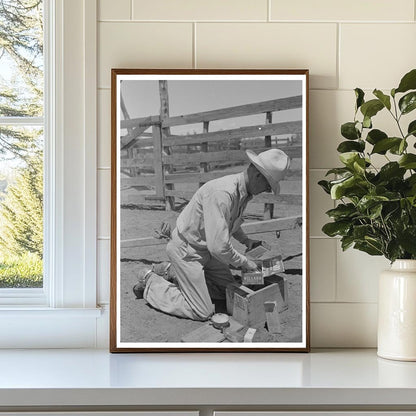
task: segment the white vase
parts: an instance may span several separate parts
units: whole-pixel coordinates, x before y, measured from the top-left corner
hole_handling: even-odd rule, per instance
[[[379,281],[378,324],[378,356],[389,359],[407,361],[416,361],[416,260],[396,260],[391,266],[390,270],[383,271],[380,276]]]

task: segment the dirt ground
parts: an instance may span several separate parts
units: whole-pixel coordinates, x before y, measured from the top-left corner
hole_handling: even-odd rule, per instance
[[[183,336],[203,325],[203,323],[168,315],[153,308],[142,299],[137,299],[133,293],[132,288],[137,281],[137,275],[139,270],[144,267],[167,260],[165,245],[121,249],[121,306],[121,342],[180,342]],[[301,228],[293,230],[282,231],[278,239],[273,231],[251,236],[265,241],[273,245],[274,249],[282,254],[286,272],[279,274],[287,278],[288,286],[288,310],[282,313],[283,329],[282,334],[272,335],[264,329],[258,329],[252,342],[302,342],[302,243]],[[167,221],[174,225],[179,212],[170,212],[159,209],[144,209],[142,204],[133,204],[121,207],[121,239],[148,237],[154,235],[154,230],[159,228],[163,221]],[[246,222],[261,220],[263,215],[264,204],[249,204],[245,214]],[[275,206],[275,217],[284,217],[302,214],[299,206]],[[226,312],[225,303],[216,304],[216,312]],[[235,247],[244,253],[243,247],[235,241]]]

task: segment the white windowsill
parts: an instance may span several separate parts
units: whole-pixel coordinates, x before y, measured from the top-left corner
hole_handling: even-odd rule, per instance
[[[103,308],[65,308],[25,307],[26,306],[12,307],[2,306],[0,309],[0,348],[96,348],[103,337],[98,337],[99,328],[103,331],[98,325],[98,322],[102,320]]]
[[[52,308],[32,306],[28,305],[29,306],[21,306],[17,307],[7,306],[0,306],[0,318],[7,316],[27,316],[34,319],[41,317],[57,316],[76,317],[91,317],[96,318],[100,317],[101,313],[101,308]]]
[[[132,354],[111,354],[104,350],[4,350],[0,351],[0,411],[6,407],[16,409],[25,407],[32,409],[43,407],[63,409],[67,406],[76,406],[81,409],[88,406],[112,407],[133,406],[137,409],[147,406],[192,406],[199,408],[206,406],[253,406],[258,408],[268,406],[278,409],[303,406],[334,409],[351,406],[373,409],[393,407],[397,410],[405,406],[416,409],[416,363],[395,362],[378,358],[375,350],[315,350],[310,353],[294,353],[204,354],[200,353]]]

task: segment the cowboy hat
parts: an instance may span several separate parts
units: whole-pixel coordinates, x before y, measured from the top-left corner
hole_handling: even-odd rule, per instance
[[[275,195],[278,195],[280,191],[279,181],[283,179],[286,174],[290,164],[290,158],[286,153],[279,149],[271,149],[258,154],[251,150],[246,150],[246,153],[250,161],[260,172],[266,179],[270,185]]]

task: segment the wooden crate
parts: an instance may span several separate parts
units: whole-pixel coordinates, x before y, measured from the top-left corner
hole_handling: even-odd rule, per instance
[[[237,283],[229,284],[226,290],[227,310],[228,314],[233,316],[234,319],[245,326],[257,328],[264,327],[266,320],[266,315],[264,305],[265,302],[276,302],[278,313],[282,312],[288,308],[288,301],[287,282],[285,277],[273,275],[265,278],[265,285],[256,290],[251,289]]]

